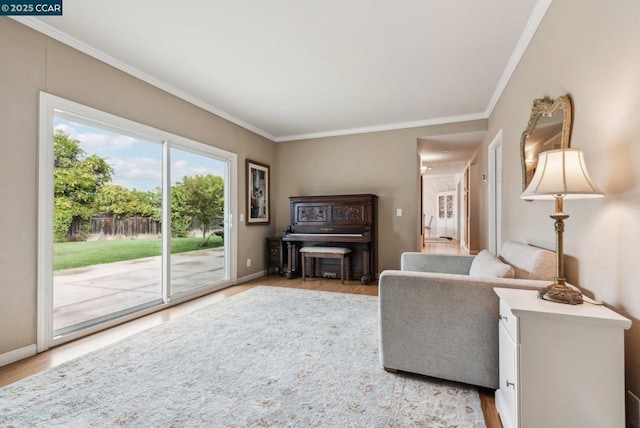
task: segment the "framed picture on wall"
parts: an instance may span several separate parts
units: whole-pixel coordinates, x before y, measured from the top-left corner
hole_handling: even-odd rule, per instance
[[[247,159],[246,161],[247,181],[247,204],[246,211],[247,225],[265,225],[270,223],[270,166]]]

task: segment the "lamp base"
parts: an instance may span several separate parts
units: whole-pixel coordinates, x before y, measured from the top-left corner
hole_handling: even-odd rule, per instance
[[[538,291],[538,298],[558,303],[570,304],[574,305],[583,303],[583,298],[581,293],[563,284],[555,283]]]

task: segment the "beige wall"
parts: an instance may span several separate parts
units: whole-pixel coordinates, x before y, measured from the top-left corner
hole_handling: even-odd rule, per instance
[[[486,121],[480,120],[461,123],[355,135],[282,143],[278,143],[276,148],[278,169],[276,186],[277,190],[277,231],[282,233],[290,221],[288,196],[369,193],[377,194],[379,198],[378,234],[379,238],[378,270],[399,269],[401,252],[419,250],[420,217],[419,164],[416,139],[420,137],[486,130]],[[396,209],[403,209],[403,217],[396,217]]]
[[[36,335],[37,184],[37,165],[38,103],[39,91],[43,91],[148,125],[238,154],[238,209],[244,213],[245,187],[244,164],[246,157],[269,164],[275,162],[275,148],[274,143],[207,112],[7,18],[0,18],[0,126],[2,130],[0,165],[0,200],[2,204],[0,255],[0,354],[34,344]],[[263,270],[264,237],[274,234],[274,225],[246,227],[239,223],[238,234],[238,276],[243,277]],[[252,268],[246,268],[246,258],[252,258],[255,262]]]
[[[518,67],[490,118],[487,140],[481,151],[481,169],[486,170],[486,146],[499,130],[503,129],[504,167],[503,210],[503,240],[518,240],[553,249],[555,245],[553,222],[548,216],[555,209],[552,201],[523,202],[518,198],[522,190],[519,147],[521,133],[527,124],[533,99],[545,96],[554,97],[569,93],[574,101],[574,122],[571,146],[584,149],[586,162],[592,177],[606,194],[604,199],[565,202],[565,211],[571,216],[566,222],[565,243],[568,279],[618,311],[632,319],[633,325],[626,335],[626,379],[630,389],[640,396],[640,271],[637,264],[640,259],[640,73],[640,3],[636,0],[619,0],[608,2],[597,0],[554,0]]]

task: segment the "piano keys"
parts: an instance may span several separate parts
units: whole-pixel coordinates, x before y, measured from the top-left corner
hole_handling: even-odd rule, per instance
[[[316,245],[346,247],[352,249],[351,262],[351,279],[359,279],[362,284],[367,284],[374,280],[377,272],[377,196],[372,194],[349,195],[303,196],[290,197],[291,222],[282,238],[288,264],[284,269],[286,277],[292,279],[301,272],[299,250],[303,246],[311,246]],[[338,274],[339,267],[329,261],[316,265],[318,272]]]
[[[329,242],[342,239],[357,240],[365,240],[367,239],[364,234],[337,234],[320,233],[316,234],[308,233],[288,233],[287,237],[292,240],[297,240],[295,239],[304,240],[311,239],[321,241]]]

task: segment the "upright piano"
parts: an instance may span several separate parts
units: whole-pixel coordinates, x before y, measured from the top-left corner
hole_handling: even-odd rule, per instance
[[[329,246],[346,247],[351,249],[351,278],[359,279],[363,285],[374,281],[377,270],[377,196],[372,194],[304,196],[290,197],[291,222],[282,238],[288,264],[284,269],[285,276],[290,279],[297,276],[301,271],[299,249],[304,246]],[[339,266],[331,259],[316,264],[316,270],[323,274],[339,272]]]

